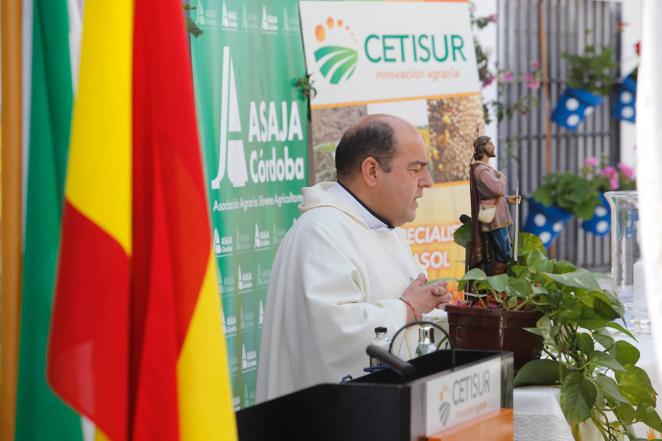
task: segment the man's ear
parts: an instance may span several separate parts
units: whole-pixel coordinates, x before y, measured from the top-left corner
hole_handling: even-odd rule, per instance
[[[370,188],[376,187],[379,177],[379,176],[382,171],[377,160],[373,157],[369,156],[370,157],[365,158],[361,164],[361,176],[366,185]]]

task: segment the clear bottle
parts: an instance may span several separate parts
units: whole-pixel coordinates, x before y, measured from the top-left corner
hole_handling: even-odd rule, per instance
[[[387,351],[389,350],[390,340],[387,336],[387,331],[388,331],[386,327],[377,327],[374,329],[376,336],[372,343],[372,344],[378,346]],[[379,367],[383,367],[382,363],[378,359],[371,356],[370,359],[370,368]]]
[[[437,349],[434,339],[434,328],[431,326],[421,326],[419,329],[419,339],[418,344],[416,349],[416,353],[417,357],[419,357],[436,351]]]

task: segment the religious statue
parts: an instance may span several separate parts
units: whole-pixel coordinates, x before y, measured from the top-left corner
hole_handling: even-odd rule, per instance
[[[489,163],[489,159],[496,157],[495,146],[490,137],[486,136],[477,136],[474,141],[474,148],[473,159],[470,165],[470,188],[472,228],[471,241],[468,251],[468,268],[481,268],[489,275],[505,274],[508,262],[512,259],[512,252],[511,241],[508,227],[513,223],[507,204],[519,204],[521,200],[521,195],[504,195],[507,185],[507,179],[505,175],[494,168]]]

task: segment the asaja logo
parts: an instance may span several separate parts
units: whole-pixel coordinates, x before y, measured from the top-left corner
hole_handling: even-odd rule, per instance
[[[241,365],[242,371],[251,370],[257,368],[257,354],[255,350],[246,351],[244,343],[242,345],[242,358]]]
[[[441,387],[440,396],[441,403],[438,410],[439,417],[439,421],[445,426],[447,423],[449,417],[451,405],[450,401],[445,399],[446,386],[445,385]]]
[[[320,71],[323,77],[327,79],[330,83],[335,85],[342,81],[346,81],[350,79],[355,71],[358,59],[358,51],[354,48],[357,43],[353,33],[348,25],[341,19],[335,19],[332,17],[328,17],[325,24],[318,24],[315,28],[315,38],[320,44],[329,43],[315,50],[314,55],[315,60],[320,66]]]
[[[216,255],[222,255],[231,253],[233,250],[233,238],[231,235],[221,236],[216,228],[214,228],[213,240],[214,242],[214,248]]]
[[[303,141],[303,133],[297,101],[280,101],[280,109],[275,102],[262,100],[249,102],[248,145],[254,147],[250,153],[250,171],[247,166],[237,85],[233,61],[230,55],[230,47],[226,46],[223,50],[223,70],[221,91],[218,164],[216,177],[211,181],[211,189],[218,190],[226,176],[234,188],[244,187],[249,179],[255,184],[269,182],[304,180],[304,156],[294,156],[289,150],[287,144],[277,149],[273,142],[285,143],[296,140]],[[271,154],[263,147],[257,149],[253,146],[257,144],[270,144]]]
[[[267,230],[260,230],[258,223],[255,224],[255,229],[254,248],[261,248],[270,246],[270,232]]]
[[[236,11],[228,9],[225,2],[222,2],[222,11],[221,24],[223,28],[228,29],[237,29],[238,25],[238,19]]]
[[[204,0],[199,0],[195,8],[197,11],[196,24],[199,26],[218,26],[217,11],[212,8],[207,8],[204,3]]]

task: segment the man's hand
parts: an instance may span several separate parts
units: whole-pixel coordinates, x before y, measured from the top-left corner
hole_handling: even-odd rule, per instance
[[[419,319],[421,314],[429,312],[435,308],[443,309],[444,306],[450,302],[451,296],[447,289],[447,281],[442,281],[426,285],[427,280],[424,274],[420,274],[404,292],[401,297],[408,301],[415,310],[415,316],[408,307],[408,321]]]

